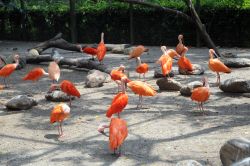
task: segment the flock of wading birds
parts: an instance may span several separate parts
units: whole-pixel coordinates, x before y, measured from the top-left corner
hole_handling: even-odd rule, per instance
[[[144,77],[144,81],[133,81],[128,78],[125,73],[125,66],[121,65],[119,68],[112,70],[110,74],[112,79],[118,84],[118,92],[113,99],[106,113],[106,117],[111,118],[111,120],[109,125],[102,124],[98,127],[98,131],[109,138],[109,148],[115,152],[119,149],[119,156],[121,153],[121,146],[128,134],[126,121],[120,118],[120,114],[124,109],[128,103],[128,96],[126,92],[128,86],[135,94],[139,95],[139,101],[137,108],[142,108],[142,96],[153,96],[157,94],[156,90],[150,85],[145,82],[145,76],[149,68],[147,63],[141,63],[140,56],[147,50],[144,46],[140,45],[132,50],[128,59],[136,59],[137,63],[136,72],[139,73],[139,80],[142,73]],[[60,69],[58,65],[58,59],[53,60],[55,61],[49,63],[48,69],[48,73],[42,68],[38,67],[33,69],[25,76],[21,79],[26,80],[37,81],[44,75],[48,76],[53,82],[50,87],[49,92],[59,89],[70,96],[69,107],[66,103],[62,103],[55,106],[51,112],[50,121],[52,123],[59,122],[58,128],[59,138],[63,136],[62,124],[65,118],[69,117],[71,104],[71,95],[80,98],[80,93],[71,81],[64,80],[59,84],[54,84],[60,79]],[[166,46],[161,47],[163,54],[157,61],[161,66],[163,76],[167,79],[172,79],[168,76],[172,69],[173,58],[178,57],[178,65],[180,69],[190,72],[194,70],[191,62],[185,55],[188,50],[189,49],[183,45],[183,35],[179,35],[178,38],[179,42],[175,50],[166,48]],[[203,107],[203,103],[208,100],[210,94],[207,76],[202,79],[203,83],[203,87],[195,88],[192,92],[191,99],[198,102],[198,106],[200,110],[204,111]],[[218,59],[213,59],[215,52],[213,49],[209,49],[209,54],[210,58],[208,62],[209,69],[217,73],[217,84],[220,84],[220,72],[229,73],[232,71],[227,67]],[[87,47],[82,48],[81,51],[94,57],[96,56],[99,62],[102,63],[106,53],[106,49],[104,41],[104,32],[101,35],[101,40],[97,48]],[[6,78],[11,75],[18,65],[19,63],[19,54],[14,56],[15,63],[11,64],[6,64],[0,71],[0,75],[4,80],[5,87],[7,87]],[[104,132],[105,128],[109,128],[109,136]],[[112,118],[112,114],[117,114],[119,118]]]

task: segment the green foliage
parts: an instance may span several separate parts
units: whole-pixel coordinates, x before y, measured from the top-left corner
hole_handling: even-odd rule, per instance
[[[117,2],[114,0],[76,0],[76,10],[79,12],[100,12],[109,9],[128,9],[128,4],[124,3]],[[69,0],[26,0],[25,3],[25,7],[26,9],[31,11],[54,12],[54,11],[59,12],[65,12],[69,10]],[[210,8],[214,9],[227,8],[231,8],[245,9],[250,8],[250,0],[200,0],[202,9],[203,8]],[[163,6],[176,9],[183,10],[187,9],[187,8],[184,2],[186,0],[146,0],[149,2],[155,3],[160,5]],[[20,0],[8,0],[17,6],[20,7]],[[136,5],[135,8],[145,10],[145,9],[140,6]],[[193,0],[194,4],[198,0]]]
[[[90,12],[103,12],[101,11],[116,9],[116,10],[123,9],[128,9],[129,7],[128,3],[123,3],[117,2],[114,0],[76,0],[76,8],[77,12],[85,13]],[[24,0],[25,4],[25,9],[29,11],[50,12],[65,12],[69,11],[69,0]],[[250,9],[250,0],[200,0],[201,6],[201,8],[208,9]],[[147,2],[155,3],[165,7],[184,11],[188,8],[184,2],[186,0],[147,0]],[[20,8],[20,0],[9,0],[10,2]],[[143,10],[149,10],[146,8],[144,8],[136,4],[133,8]],[[193,0],[194,5],[195,4],[197,0]]]

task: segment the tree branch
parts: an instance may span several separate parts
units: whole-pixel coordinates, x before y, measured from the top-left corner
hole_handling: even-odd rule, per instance
[[[193,23],[193,21],[191,17],[184,13],[180,11],[173,9],[172,9],[165,7],[160,6],[160,5],[147,2],[146,2],[143,0],[115,0],[117,1],[127,3],[129,3],[141,5],[146,7],[153,8],[157,9],[162,10],[165,12],[173,14],[179,15],[188,21]]]

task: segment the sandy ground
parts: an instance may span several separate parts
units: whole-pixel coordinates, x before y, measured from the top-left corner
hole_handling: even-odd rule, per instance
[[[119,158],[111,154],[108,147],[108,138],[101,135],[97,132],[97,128],[100,123],[108,123],[109,119],[105,118],[105,113],[116,91],[116,86],[113,82],[105,84],[103,87],[88,89],[84,87],[84,82],[87,72],[62,69],[61,80],[66,79],[70,80],[76,84],[81,93],[81,98],[74,100],[70,118],[65,121],[64,125],[65,137],[59,140],[57,138],[57,130],[56,125],[50,125],[49,120],[50,113],[55,103],[49,102],[45,100],[44,96],[50,84],[50,80],[44,77],[38,83],[24,82],[21,79],[27,72],[38,65],[29,65],[24,69],[16,71],[10,78],[13,87],[0,91],[0,165],[103,165],[174,165],[179,161],[189,159],[194,159],[206,165],[210,165],[217,166],[221,165],[219,154],[220,147],[229,139],[237,137],[243,137],[250,138],[249,123],[250,125],[250,103],[249,99],[236,94],[225,94],[212,84],[216,81],[216,75],[207,70],[205,74],[209,78],[211,89],[211,96],[209,100],[205,105],[208,115],[203,117],[198,113],[196,103],[192,102],[190,98],[186,97],[180,96],[179,92],[160,92],[154,97],[143,98],[144,106],[148,109],[137,110],[136,105],[139,98],[129,91],[129,103],[122,114],[122,118],[126,120],[128,125],[129,134],[122,148],[123,155]],[[18,112],[6,112],[4,105],[10,98],[21,94],[27,94],[31,95],[38,101],[38,105],[29,110]],[[134,71],[135,61],[127,61],[126,55],[108,54],[105,59],[104,63],[113,66],[126,65],[131,72],[131,79],[137,79],[137,75]],[[16,47],[21,54],[24,55],[25,50],[36,43],[12,42],[2,41],[0,44],[0,54],[5,55],[11,55],[13,47]],[[152,63],[149,63],[151,70],[147,75],[147,82],[157,88],[156,79],[152,79],[153,73],[154,62],[161,54],[159,47],[150,47],[150,53],[143,55],[142,59]],[[193,63],[197,63],[203,65],[207,69],[208,49],[201,49],[191,48],[187,55],[191,58]],[[235,77],[242,78],[248,78],[250,73],[248,68],[242,68],[233,70],[232,74],[222,74],[222,80]],[[184,76],[178,75],[174,78],[184,84],[194,80],[200,80],[202,76],[188,76],[186,80]],[[250,49],[230,49],[234,52],[238,53],[243,57],[250,57],[248,53]],[[78,57],[83,55],[59,50],[65,56],[73,56]],[[47,69],[47,64],[39,65]]]

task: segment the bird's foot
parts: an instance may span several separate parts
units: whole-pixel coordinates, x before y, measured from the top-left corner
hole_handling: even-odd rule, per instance
[[[58,138],[62,138],[65,137],[65,134],[61,133],[63,134],[59,134],[58,137]]]

